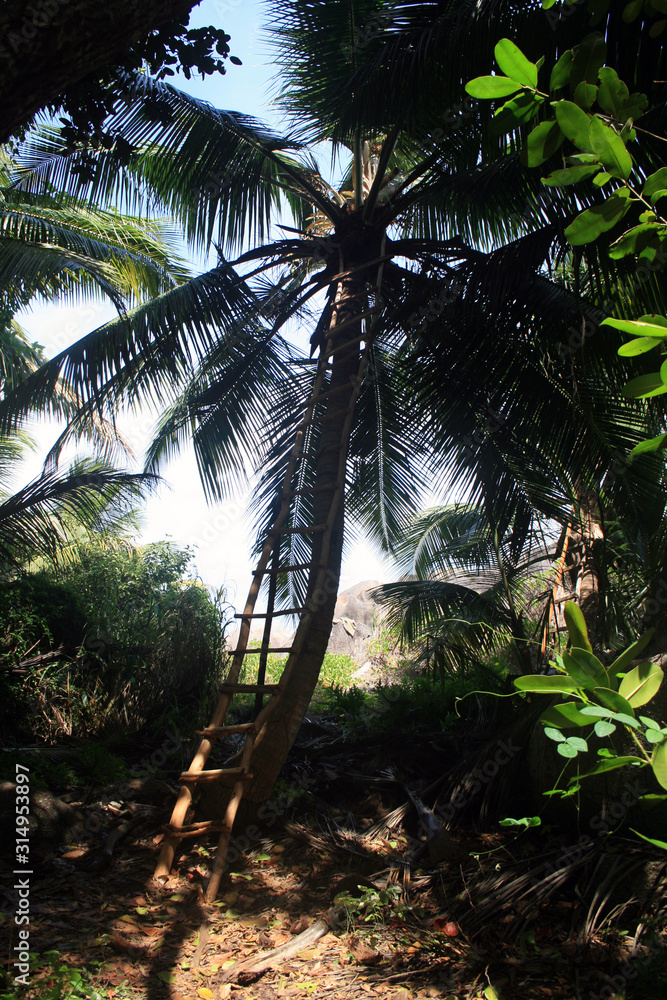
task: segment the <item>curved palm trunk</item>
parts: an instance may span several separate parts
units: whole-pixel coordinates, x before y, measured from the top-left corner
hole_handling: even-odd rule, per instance
[[[331,631],[340,577],[345,517],[343,493],[339,502],[327,552],[323,552],[323,536],[314,536],[312,561],[315,567],[323,561],[326,567],[323,584],[319,583],[317,568],[310,569],[306,603],[316,609],[309,619],[300,626],[306,633],[301,650],[288,678],[281,700],[280,709],[270,719],[258,738],[252,760],[254,777],[245,794],[245,801],[258,804],[268,800],[281,768],[294,741],[316,686]],[[326,401],[320,451],[316,467],[313,524],[327,523],[335,493],[333,488],[321,488],[336,482],[347,458],[351,420],[347,419],[354,404],[355,384],[360,362],[361,313],[365,299],[364,283],[349,277],[340,283],[333,323],[346,328],[339,334],[332,330],[333,357],[330,390],[339,390]]]
[[[261,728],[253,749],[251,760],[252,779],[246,783],[239,812],[247,820],[256,813],[258,807],[269,799],[278,776],[296,736],[316,686],[331,631],[340,575],[344,530],[344,481],[353,411],[357,393],[361,359],[362,311],[366,298],[364,279],[353,275],[340,280],[328,339],[331,356],[331,376],[320,416],[323,428],[316,459],[312,524],[316,525],[333,524],[330,532],[313,535],[312,556],[305,604],[311,611],[303,616],[293,641],[294,652],[289,658],[279,704]],[[224,812],[230,797],[229,789],[211,783],[203,788],[199,806],[201,816],[219,819]]]

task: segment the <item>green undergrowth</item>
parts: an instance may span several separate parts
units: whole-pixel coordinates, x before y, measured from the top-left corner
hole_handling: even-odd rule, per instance
[[[441,677],[434,681],[433,677],[403,675],[396,683],[378,684],[371,688],[360,687],[350,683],[358,665],[347,656],[327,653],[325,657],[320,677],[309,707],[309,714],[323,717],[340,725],[352,738],[390,731],[414,732],[424,729],[431,731],[449,731],[459,720],[456,700],[483,686],[489,687],[489,671],[485,672],[483,678],[472,671],[465,674]],[[235,696],[230,714],[236,722],[244,720],[253,715],[254,695]],[[286,660],[285,656],[272,655],[267,660],[266,683],[278,682]],[[244,683],[251,683],[255,676],[248,669],[241,678]],[[498,670],[498,686],[502,686],[502,671]]]

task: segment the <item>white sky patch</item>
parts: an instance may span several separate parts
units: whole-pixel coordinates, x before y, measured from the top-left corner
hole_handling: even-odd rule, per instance
[[[225,587],[230,601],[238,608],[243,606],[254,563],[250,558],[252,531],[246,514],[248,491],[241,491],[228,500],[207,505],[198,475],[194,453],[190,446],[160,470],[166,483],[145,506],[140,542],[167,540],[194,547],[196,568],[203,581],[212,588]],[[191,12],[191,27],[213,24],[231,34],[230,51],[242,60],[241,67],[228,63],[225,76],[187,80],[179,75],[169,81],[185,91],[220,108],[242,111],[281,131],[285,117],[270,106],[268,92],[277,68],[270,62],[269,45],[260,28],[265,14],[261,0],[205,0]],[[114,306],[100,299],[65,305],[37,304],[17,318],[30,336],[44,347],[48,357],[53,357],[76,340],[116,316]],[[373,546],[358,536],[348,546],[342,569],[341,590],[363,580],[389,581],[397,576],[389,561],[381,556]],[[136,454],[131,471],[142,469],[144,451],[152,435],[157,413],[144,410],[137,414],[120,414],[117,423],[120,430]],[[45,454],[63,426],[40,420],[31,424],[31,432],[38,444],[37,452],[28,456],[22,471],[24,483],[39,474]],[[290,323],[289,338],[306,345],[311,332],[297,331]],[[214,264],[214,260],[193,262],[196,273]],[[63,459],[63,467],[74,455],[69,450]]]

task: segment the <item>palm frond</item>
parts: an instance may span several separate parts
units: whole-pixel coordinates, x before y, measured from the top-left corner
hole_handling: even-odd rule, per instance
[[[18,564],[27,557],[33,558],[39,553],[53,559],[59,547],[78,531],[101,533],[125,511],[156,486],[157,478],[151,475],[122,473],[102,464],[88,460],[72,466],[66,476],[55,473],[43,475],[0,503],[0,559],[7,564]]]

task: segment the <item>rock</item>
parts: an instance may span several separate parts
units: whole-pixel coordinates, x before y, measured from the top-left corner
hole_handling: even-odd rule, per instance
[[[48,791],[31,790],[29,794],[30,801],[29,828],[30,847],[54,847],[68,841],[70,831],[81,819],[80,814],[69,805]],[[16,784],[4,780],[0,785],[0,825],[3,850],[10,848],[14,844],[16,836]]]
[[[349,588],[338,595],[334,615],[334,621],[327,651],[331,653],[347,655],[361,665],[368,659],[368,646],[376,627],[378,612],[377,606],[370,596],[370,592],[381,584],[377,581],[364,581]]]
[[[104,787],[101,791],[104,798],[109,799],[155,806],[159,807],[167,805],[176,797],[177,793],[172,787],[165,782],[154,778],[135,778]]]

